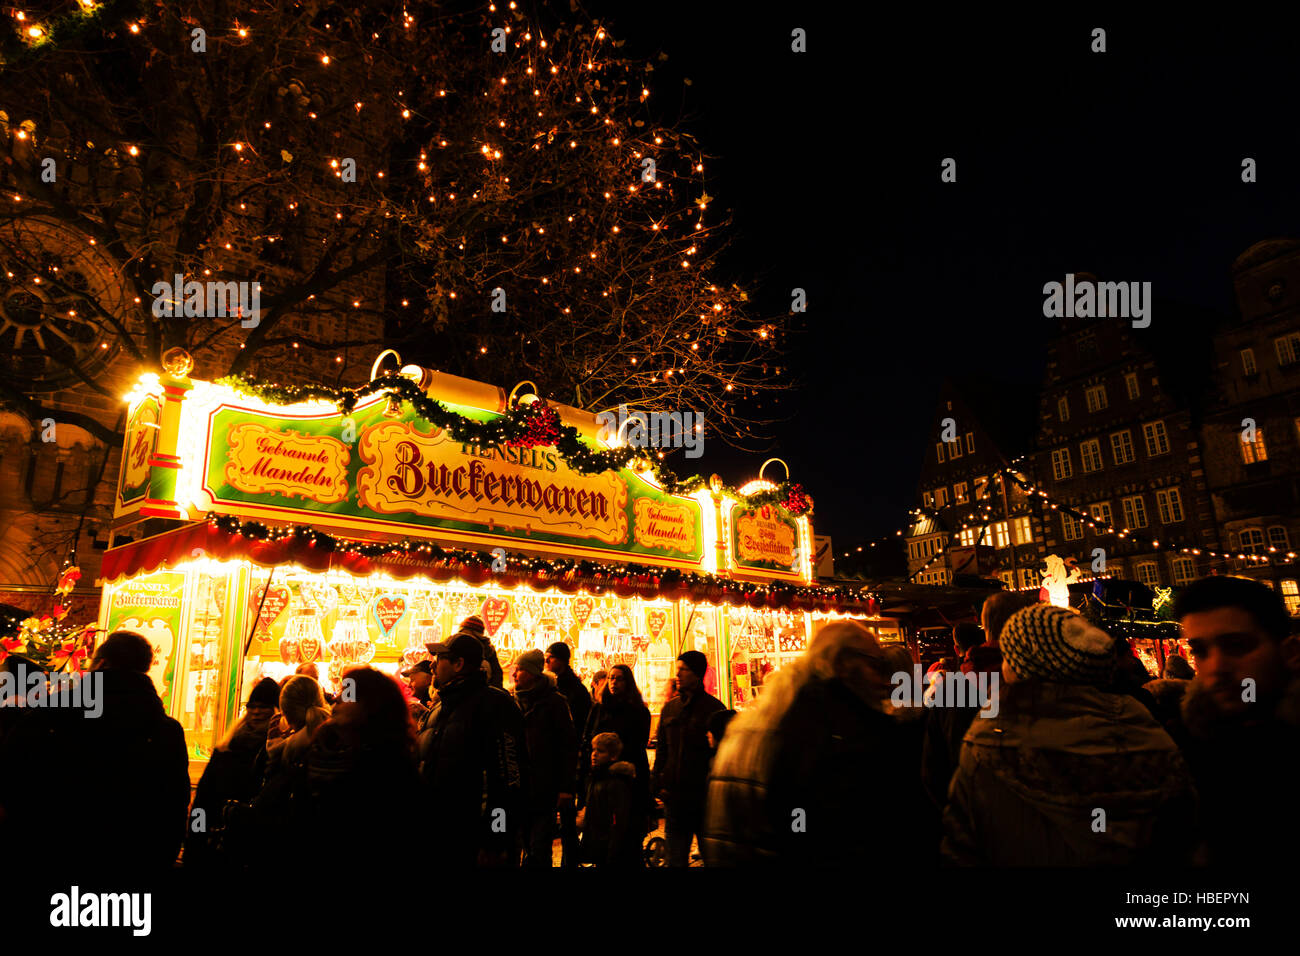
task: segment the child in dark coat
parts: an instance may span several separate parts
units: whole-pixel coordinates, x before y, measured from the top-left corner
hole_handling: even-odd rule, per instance
[[[619,868],[637,868],[642,866],[641,841],[644,831],[642,815],[636,799],[636,769],[630,762],[617,760],[622,750],[621,739],[614,733],[600,733],[592,739],[591,770],[582,822],[581,855],[583,862]]]

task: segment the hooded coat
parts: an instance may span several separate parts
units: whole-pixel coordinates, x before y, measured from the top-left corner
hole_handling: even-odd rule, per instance
[[[635,767],[628,761],[618,761],[607,767],[593,769],[588,786],[580,852],[584,862],[621,868],[636,868],[642,866],[641,840],[644,828],[637,790]]]
[[[1001,687],[998,716],[974,720],[966,734],[944,814],[943,858],[952,864],[1010,866],[1184,865],[1191,862],[1195,841],[1195,793],[1187,766],[1173,741],[1142,704],[1127,694],[1113,694],[1093,687],[1030,680]]]
[[[534,809],[554,810],[559,793],[576,794],[577,733],[565,698],[558,692],[553,675],[544,673],[528,691],[516,689],[515,696],[522,713],[529,767],[529,803]]]

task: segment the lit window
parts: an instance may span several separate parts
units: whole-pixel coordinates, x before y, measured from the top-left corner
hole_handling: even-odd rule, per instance
[[[1111,506],[1109,502],[1102,502],[1091,505],[1090,510],[1093,519],[1099,526],[1103,525],[1106,527],[1099,527],[1099,531],[1106,531],[1113,523]]]
[[[1039,571],[1035,569],[1020,569],[1021,588],[1028,588],[1041,587],[1041,575]]]
[[[1008,546],[1009,542],[1009,533],[1008,524],[1005,520],[991,524],[989,529],[989,533],[985,540],[991,541],[996,548],[1004,548]]]
[[[1128,529],[1133,530],[1147,527],[1148,521],[1143,498],[1140,494],[1136,496],[1122,498],[1122,505],[1125,523]]]
[[[1099,439],[1093,439],[1080,443],[1082,468],[1085,473],[1101,470],[1102,466],[1102,458]]]
[[[923,506],[926,508],[933,508],[934,502],[934,494],[930,491],[925,491],[923,494]]]
[[[988,480],[987,476],[980,476],[975,478],[973,483],[974,487],[974,496],[977,501],[986,499],[988,490]]]
[[[1300,360],[1300,331],[1275,339],[1275,350],[1279,365],[1284,366],[1290,365]]]
[[[948,458],[952,460],[962,456],[962,448],[960,435],[952,441],[946,443]]]
[[[1245,348],[1240,351],[1243,373],[1248,376],[1257,374],[1257,368],[1254,353],[1252,348]]]
[[[954,485],[954,504],[961,504],[968,503],[969,499],[968,492],[968,482],[961,482]]]
[[[1087,408],[1090,413],[1099,411],[1108,407],[1107,395],[1104,385],[1097,385],[1085,389]]]
[[[1120,432],[1114,433],[1110,436],[1113,456],[1116,465],[1133,462],[1136,458],[1130,430],[1125,430]]]
[[[1065,541],[1073,541],[1083,538],[1083,525],[1082,521],[1066,513],[1062,513],[1062,522]]]
[[[1295,579],[1283,579],[1281,583],[1281,594],[1289,616],[1300,616],[1300,587]]]
[[[1141,562],[1137,564],[1135,569],[1137,578],[1142,584],[1152,587],[1158,586],[1160,582],[1159,577],[1158,565],[1154,562]]]
[[[1057,408],[1059,421],[1064,422],[1069,421],[1069,412],[1068,399],[1065,395],[1058,399]]]
[[[1028,544],[1033,542],[1031,519],[1027,516],[1014,519],[1015,543],[1019,545],[1022,544]]]
[[[963,547],[970,547],[976,545],[979,533],[979,529],[973,528],[968,528],[959,532],[959,544]]]
[[[1146,446],[1147,455],[1151,457],[1169,452],[1169,445],[1166,430],[1163,421],[1157,421],[1143,425],[1143,430]]]
[[[1240,446],[1243,464],[1251,464],[1266,461],[1268,457],[1267,449],[1263,427],[1255,427],[1252,440],[1248,440],[1244,429],[1240,438]]]
[[[942,508],[946,507],[947,503],[948,492],[946,487],[940,487],[935,490],[935,504],[937,508]]]
[[[1174,586],[1184,586],[1196,578],[1195,561],[1190,557],[1177,557],[1172,560],[1172,579]]]
[[[1072,477],[1072,467],[1068,448],[1057,449],[1052,451],[1052,463],[1054,480],[1059,481]]]
[[[1138,377],[1136,373],[1129,373],[1124,376],[1127,396],[1130,400],[1136,400],[1140,395]]]
[[[1174,488],[1165,490],[1158,490],[1156,494],[1159,516],[1162,524],[1170,524],[1184,520],[1184,513],[1179,489]]]

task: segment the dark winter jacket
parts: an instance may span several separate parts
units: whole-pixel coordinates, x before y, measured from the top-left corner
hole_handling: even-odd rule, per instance
[[[1300,828],[1296,824],[1296,808],[1300,795],[1300,676],[1288,683],[1279,699],[1235,720],[1220,717],[1198,679],[1192,681],[1183,699],[1174,734],[1186,758],[1201,799],[1201,821],[1206,864],[1238,868],[1244,873],[1280,860],[1294,859],[1300,848]]]
[[[840,680],[815,679],[803,687],[772,730],[750,724],[744,712],[729,725],[710,779],[702,849],[707,866],[734,866],[760,864],[866,867],[905,865],[920,858],[917,806],[923,800],[915,776],[915,755],[896,719],[866,703]]]
[[[1,835],[9,859],[46,860],[52,835],[74,840],[77,854],[67,860],[67,874],[137,869],[153,871],[170,866],[178,856],[186,831],[190,798],[187,745],[180,723],[167,716],[150,678],[143,673],[107,669],[88,676],[102,680],[102,713],[94,719],[78,708],[30,708],[7,738],[0,753],[0,800],[6,819]]]
[[[515,696],[523,715],[529,770],[529,802],[532,807],[554,810],[558,793],[576,794],[577,735],[565,698],[558,692],[552,675],[543,674],[541,681],[528,691],[516,690]]]
[[[592,705],[592,699],[588,689],[571,669],[566,668],[562,674],[555,675],[557,689],[566,699],[575,728],[581,729],[585,727]]]
[[[641,840],[645,830],[636,789],[636,770],[630,762],[618,761],[607,767],[594,769],[591,773],[587,791],[580,854],[583,862],[620,868],[636,868],[642,866]]]
[[[601,701],[593,706],[586,724],[578,765],[583,779],[590,773],[590,758],[593,740],[599,733],[616,733],[622,744],[620,760],[630,763],[636,770],[635,787],[644,810],[650,809],[650,773],[647,749],[651,720],[650,710],[644,705],[632,702],[625,697],[606,692]]]
[[[948,863],[1003,866],[1079,866],[1190,863],[1195,839],[1195,796],[1189,772],[1172,739],[1133,696],[1111,693],[1089,686],[1026,681],[1000,687],[998,716],[974,720],[966,734],[944,814],[943,856]]]
[[[207,829],[197,832],[195,827],[188,827],[185,837],[184,863],[188,867],[200,866],[210,861],[211,845],[207,836],[222,826],[225,807],[230,800],[246,804],[258,792],[261,782],[257,774],[258,758],[265,744],[265,732],[246,728],[232,738],[227,748],[214,750],[197,786],[191,814],[202,810]]]
[[[658,730],[653,790],[667,792],[667,800],[681,809],[703,809],[712,754],[707,737],[708,720],[714,713],[726,709],[718,699],[708,694],[700,687],[691,695],[682,694],[665,704],[661,713]]]
[[[510,694],[488,685],[486,675],[477,670],[438,690],[418,737],[419,772],[429,821],[440,832],[439,853],[454,859],[455,865],[472,865],[476,851],[508,852],[523,821],[527,781],[527,758],[522,714]]]

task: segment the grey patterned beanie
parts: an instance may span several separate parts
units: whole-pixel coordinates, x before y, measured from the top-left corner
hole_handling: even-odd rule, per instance
[[[1006,622],[999,643],[1004,660],[1018,678],[1042,680],[1063,683],[1102,686],[1110,682],[1115,666],[1114,640],[1073,610],[1046,603],[1039,603],[1018,611]]]

